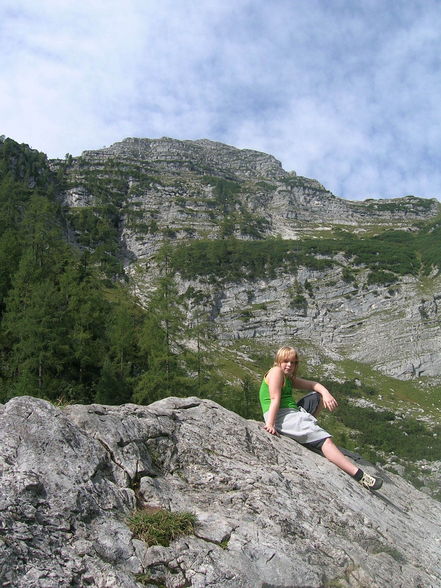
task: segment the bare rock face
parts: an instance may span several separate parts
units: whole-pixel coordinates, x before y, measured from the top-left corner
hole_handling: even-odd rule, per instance
[[[441,504],[414,489],[399,477],[382,471],[386,482],[380,492],[370,493],[327,461],[288,439],[269,436],[258,422],[246,420],[212,402],[195,398],[169,398],[147,406],[69,406],[61,410],[42,400],[30,397],[16,397],[0,408],[1,509],[0,585],[20,588],[91,587],[179,586],[240,588],[309,586],[374,587],[433,587],[441,585],[441,545],[439,539]],[[148,546],[133,536],[127,525],[127,516],[136,508],[146,506],[193,512],[198,520],[195,535],[177,539],[168,547]]]
[[[422,299],[420,279],[408,277],[391,294],[389,286],[372,285],[364,287],[346,283],[334,268],[317,271],[303,268],[294,276],[287,273],[280,276],[252,281],[243,280],[224,287],[214,316],[219,329],[220,337],[227,341],[233,338],[273,341],[275,348],[280,341],[306,341],[315,345],[319,349],[331,349],[342,357],[362,362],[368,361],[372,367],[380,372],[402,380],[415,380],[419,378],[431,378],[433,386],[441,382],[441,356],[438,351],[441,346],[440,296],[441,276],[433,277],[433,290]],[[294,307],[289,302],[299,283],[310,283],[312,291],[303,290],[304,306]],[[246,321],[242,320],[244,310],[249,310]],[[253,294],[252,302],[248,301],[248,292]],[[184,282],[182,292],[189,285]]]
[[[181,174],[189,171],[201,174],[213,173],[236,179],[243,179],[260,177],[271,178],[281,178],[289,175],[282,167],[281,163],[272,155],[249,149],[242,149],[205,139],[193,141],[189,140],[180,140],[164,137],[160,139],[134,138],[128,138],[109,147],[100,150],[83,152],[82,157],[91,162],[99,162],[111,158],[117,158],[124,161],[142,161],[156,171]]]

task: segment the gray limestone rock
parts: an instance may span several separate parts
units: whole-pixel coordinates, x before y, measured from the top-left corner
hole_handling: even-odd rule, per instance
[[[35,397],[16,397],[0,408],[0,441],[1,493],[0,584],[20,588],[78,586],[131,588],[137,586],[254,588],[268,586],[415,587],[434,588],[441,583],[441,545],[439,539],[441,504],[410,486],[397,475],[381,472],[386,481],[380,492],[370,493],[327,461],[287,438],[270,437],[258,422],[246,420],[210,401],[193,398],[168,398],[146,406],[68,406],[61,409]],[[196,535],[180,537],[167,547],[147,545],[133,536],[127,525],[127,516],[135,509],[143,506],[193,512],[197,518]]]
[[[180,140],[164,137],[160,139],[128,138],[107,148],[95,151],[85,151],[82,156],[89,161],[101,161],[112,158],[129,161],[141,161],[158,171],[173,173],[181,173],[186,171],[223,176],[227,176],[231,179],[264,178],[282,178],[290,175],[282,167],[280,162],[271,155],[253,150],[247,149],[242,149],[205,139],[193,141],[189,140]]]

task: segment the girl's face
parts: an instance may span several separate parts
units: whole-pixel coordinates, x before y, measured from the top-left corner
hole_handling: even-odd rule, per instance
[[[289,375],[293,375],[294,372],[297,365],[297,357],[293,355],[292,356],[288,356],[281,361],[280,366],[284,374]]]

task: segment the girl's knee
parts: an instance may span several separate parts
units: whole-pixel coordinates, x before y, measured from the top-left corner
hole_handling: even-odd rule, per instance
[[[336,448],[336,446],[334,442],[333,441],[332,437],[327,437],[324,441],[321,448],[323,450],[321,451],[328,449]]]
[[[316,392],[315,395],[316,393],[318,397],[317,402],[317,406],[313,414],[314,417],[317,417],[320,413],[324,407],[323,399],[321,395],[320,394]]]

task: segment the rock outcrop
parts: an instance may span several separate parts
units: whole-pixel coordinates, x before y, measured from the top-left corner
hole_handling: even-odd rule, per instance
[[[187,140],[178,140],[171,138],[164,137],[160,139],[134,138],[128,138],[109,147],[94,151],[86,151],[81,155],[85,160],[98,163],[115,158],[120,161],[135,162],[141,161],[146,168],[158,172],[182,175],[188,172],[199,174],[213,174],[232,179],[281,178],[289,175],[282,167],[281,163],[274,156],[264,153],[249,149],[239,149],[225,144],[204,139],[195,141]]]
[[[0,560],[0,585],[20,588],[99,587],[132,588],[143,586],[240,588],[277,587],[435,587],[441,584],[441,544],[439,539],[441,504],[426,496],[395,475],[382,472],[386,482],[380,492],[370,493],[321,457],[288,439],[269,436],[258,422],[246,420],[212,402],[195,398],[170,398],[145,406],[69,406],[59,409],[45,401],[29,397],[17,397],[0,407],[1,521]],[[127,516],[135,509],[147,506],[194,513],[198,519],[195,535],[177,539],[168,547],[148,546],[134,537],[127,524]],[[370,463],[365,469],[376,471]]]

